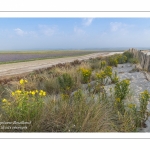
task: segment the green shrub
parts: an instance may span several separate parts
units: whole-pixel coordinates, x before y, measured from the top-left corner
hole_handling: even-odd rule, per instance
[[[133,53],[129,52],[130,51],[126,51],[122,54],[127,57],[127,61],[129,61],[129,59],[133,58]]]
[[[74,85],[74,83],[72,77],[68,74],[66,73],[64,74],[60,77],[58,77],[58,81],[61,89],[63,93],[67,94],[71,94],[69,93],[71,92]]]
[[[106,68],[106,61],[104,60],[102,61],[101,62],[101,68],[102,70],[105,66]]]
[[[119,77],[118,77],[116,72],[112,74],[111,79],[112,84],[113,83],[117,83],[119,81]]]
[[[106,68],[105,66],[105,69],[100,71],[99,73],[96,73],[96,78],[99,83],[103,85],[107,83],[108,79],[108,76],[111,80],[112,72],[112,67],[111,66],[107,66]]]
[[[78,89],[75,93],[74,91],[73,99],[74,103],[79,103],[83,98],[83,91],[80,89]]]
[[[106,65],[106,61],[104,60],[101,61],[97,59],[96,59],[92,61],[90,61],[90,62],[92,70],[97,69],[104,69]]]
[[[115,104],[118,110],[122,112],[124,112],[124,105],[123,98],[124,100],[129,92],[129,87],[130,83],[129,80],[125,79],[121,81],[116,83],[115,88],[115,97],[116,99]]]
[[[121,101],[122,100],[126,97],[129,92],[129,88],[130,82],[128,79],[125,79],[121,81],[117,83],[116,82],[115,89],[115,95],[118,99],[119,97]]]
[[[51,78],[47,78],[49,79],[43,81],[43,91],[44,89],[47,93],[52,94],[58,94],[60,91],[60,86],[58,81],[56,77],[53,78],[52,76]]]
[[[148,117],[146,111],[147,113],[147,107],[150,96],[150,93],[146,90],[141,93],[140,94],[140,100],[139,98],[140,104],[140,115],[142,122],[145,121],[146,121],[147,117]]]
[[[125,55],[119,54],[117,57],[118,63],[121,64],[128,62],[127,61],[127,57]]]
[[[138,109],[136,105],[132,103],[131,103],[127,105],[128,109],[128,113],[129,113],[131,117],[132,115],[132,119],[135,125],[133,125],[137,128],[135,129],[136,131],[138,127],[141,127],[141,120],[140,115]]]
[[[107,77],[104,71],[100,71],[101,72],[97,73],[96,74],[97,81],[101,84],[104,84],[105,78]]]
[[[130,57],[129,62],[133,64],[137,64],[139,62],[137,58],[131,58]]]
[[[90,60],[91,69],[93,70],[102,68],[101,67],[101,62],[102,61],[98,60],[93,61],[95,60],[91,61]]]
[[[114,56],[110,57],[109,57],[108,61],[108,65],[117,67],[118,63],[118,61],[117,57],[112,57]]]
[[[105,75],[111,78],[112,74],[112,67],[111,66],[107,66],[104,70]]]

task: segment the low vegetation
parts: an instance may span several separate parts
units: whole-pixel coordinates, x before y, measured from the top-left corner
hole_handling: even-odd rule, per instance
[[[101,57],[80,62],[77,60],[72,63],[67,63],[63,65],[58,65],[48,69],[30,73],[30,74],[17,81],[11,81],[0,87],[0,93],[1,101],[0,105],[1,109],[0,122],[0,131],[3,132],[136,132],[142,127],[148,116],[147,110],[147,106],[150,95],[149,91],[143,91],[139,97],[140,106],[139,107],[132,103],[127,103],[127,98],[130,92],[130,81],[127,79],[121,81],[115,72],[113,72],[113,67],[116,67],[120,63],[124,63],[129,62],[133,58],[129,52],[124,53],[105,58],[101,58]],[[114,85],[114,87],[110,89],[110,93],[106,92],[105,87],[107,85]],[[28,124],[20,124],[23,122],[31,122]],[[18,122],[15,128],[13,122]]]
[[[68,51],[66,50],[62,50],[58,51],[60,50],[54,51],[51,50],[47,51],[22,51],[16,52],[18,51],[14,52],[11,51],[7,52],[0,52],[0,64],[16,62],[32,61],[36,60],[47,59],[52,59],[65,57],[69,57],[85,55],[93,53],[97,53],[100,51],[95,51],[73,50]]]

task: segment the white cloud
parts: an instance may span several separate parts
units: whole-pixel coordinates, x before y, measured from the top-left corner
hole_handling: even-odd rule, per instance
[[[79,35],[81,35],[85,34],[85,31],[80,28],[76,27],[74,27],[74,32]]]
[[[111,32],[112,31],[114,32],[118,30],[123,26],[124,26],[122,23],[118,22],[111,22],[110,24],[111,28]]]
[[[13,30],[16,32],[17,35],[24,37],[22,36],[34,37],[38,37],[38,36],[37,32],[33,31],[25,31],[21,30],[23,29],[17,28]]]
[[[41,33],[47,36],[51,36],[56,32],[56,28],[54,27],[50,27],[46,25],[39,25],[39,26]]]
[[[127,32],[127,29],[131,27],[134,27],[134,25],[130,25],[119,22],[112,22],[111,21],[110,26],[112,32],[120,31]]]
[[[27,35],[27,32],[24,31],[19,28],[15,28],[17,29],[14,29],[17,35],[22,36]]]
[[[92,24],[93,18],[86,18],[84,19],[83,20],[83,25],[86,26],[90,26]]]

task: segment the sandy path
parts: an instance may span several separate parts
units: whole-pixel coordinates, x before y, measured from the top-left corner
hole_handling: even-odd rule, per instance
[[[63,58],[51,59],[39,60],[24,62],[13,63],[7,64],[1,64],[0,67],[0,76],[3,77],[14,75],[18,75],[24,73],[32,72],[32,71],[44,68],[51,67],[53,65],[59,64],[60,63],[73,62],[73,61],[78,59],[79,60],[86,60],[90,58],[95,58],[100,56],[104,56],[113,55],[116,53],[123,53],[121,52],[102,52],[100,53],[95,53],[82,56],[71,57]]]

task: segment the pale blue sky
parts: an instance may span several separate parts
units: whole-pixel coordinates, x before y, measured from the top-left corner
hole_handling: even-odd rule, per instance
[[[150,18],[0,18],[0,50],[14,50],[47,49],[74,49],[95,48],[101,48],[124,47],[150,47]]]

